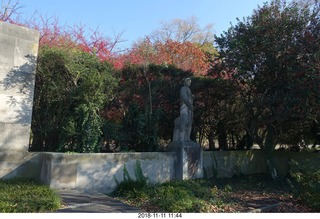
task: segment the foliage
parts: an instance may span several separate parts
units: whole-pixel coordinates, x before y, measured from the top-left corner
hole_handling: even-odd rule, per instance
[[[173,121],[178,115],[179,100],[178,92],[183,76],[194,76],[191,89],[195,95],[195,105],[194,126],[192,136],[204,145],[208,145],[210,150],[249,149],[254,141],[270,155],[277,143],[298,146],[303,139],[305,144],[316,143],[320,106],[320,51],[319,1],[313,1],[309,5],[293,1],[288,4],[282,0],[276,0],[257,8],[251,16],[237,22],[213,42],[212,24],[201,29],[195,16],[184,20],[177,19],[162,24],[158,30],[119,55],[116,51],[117,43],[122,42],[119,34],[114,41],[95,30],[87,32],[85,25],[61,26],[57,17],[47,18],[35,14],[25,25],[18,20],[19,2],[9,1],[2,2],[3,6],[0,11],[0,20],[37,29],[40,33],[40,47],[32,130],[34,136],[31,150],[42,151],[65,151],[90,152],[127,150],[144,151],[156,151],[172,137]],[[110,65],[119,70],[121,81],[118,85],[112,76],[113,69]],[[101,149],[102,143],[107,147]]]
[[[169,182],[162,183],[161,186],[171,186],[176,188],[180,188],[184,190],[189,191],[189,193],[191,193],[196,197],[209,198],[210,194],[208,189],[209,188],[207,187],[211,185],[209,181],[201,179],[197,179],[193,180],[187,180],[185,181],[181,180],[177,180]]]
[[[125,68],[121,71],[122,77],[116,98],[112,102],[103,114],[108,122],[107,127],[117,129],[117,132],[110,130],[110,133],[118,133],[115,135],[105,135],[107,142],[115,141],[122,149],[141,151],[154,151],[158,150],[159,138],[166,140],[172,138],[173,122],[178,115],[179,111],[179,90],[183,79],[192,73],[184,71],[173,66],[153,65],[149,65],[146,69],[140,65],[133,65]]]
[[[121,130],[121,124],[113,118],[113,120],[109,119],[104,119],[104,122],[102,128],[103,137],[104,147],[102,152],[116,152],[121,150],[122,149],[123,151],[123,148],[121,148],[121,144],[125,141],[126,137],[124,133]],[[105,115],[105,113],[101,113],[103,114],[104,117]]]
[[[184,180],[178,180],[152,185],[149,184],[142,188],[132,188],[120,196],[115,196],[129,204],[140,208],[144,211],[151,212],[188,212],[192,213],[201,212],[247,212],[250,208],[247,206],[260,206],[265,207],[270,204],[270,200],[277,202],[282,202],[284,204],[270,212],[313,212],[313,209],[305,208],[304,205],[299,204],[300,200],[292,198],[292,194],[286,180],[275,183],[269,176],[263,175],[253,175],[251,176],[244,176],[233,178],[225,178]]]
[[[112,75],[112,69],[108,63],[102,62],[95,56],[75,50],[68,50],[43,47],[39,53],[34,102],[34,114],[32,123],[33,141],[31,150],[89,152],[99,152],[98,143],[101,136],[102,120],[100,115],[100,111],[113,97],[113,91],[116,86],[116,80]]]
[[[122,132],[125,133],[125,137],[124,144],[129,146],[129,148],[138,151],[154,151],[157,146],[157,139],[156,130],[157,130],[156,126],[150,127],[150,124],[156,125],[158,121],[157,115],[156,113],[152,114],[151,121],[149,121],[147,114],[140,110],[134,102],[132,105],[129,105],[128,113],[127,113],[122,122]]]
[[[104,62],[105,61],[111,63],[116,68],[119,66],[118,53],[123,51],[118,46],[123,40],[121,39],[123,32],[118,34],[114,33],[114,37],[106,37],[97,28],[93,30],[82,24],[64,25],[62,26],[59,22],[59,18],[54,15],[49,17],[41,15],[38,11],[35,11],[30,18],[26,18],[24,22],[22,19],[22,14],[20,10],[24,7],[18,0],[13,1],[11,0],[2,0],[0,6],[0,21],[7,22],[22,26],[25,26],[29,28],[38,30],[40,34],[39,45],[41,47],[47,46],[53,48],[76,49],[83,52],[93,54],[98,57],[100,61]]]
[[[147,212],[191,212],[189,213],[204,212],[210,213],[217,212],[248,212],[252,206],[266,208],[263,212],[318,212],[317,208],[309,208],[299,199],[292,196],[292,192],[287,180],[273,181],[271,177],[263,174],[256,175],[244,176],[229,178],[219,178],[203,180],[204,179],[184,180],[177,180],[160,184],[149,185],[143,188],[131,188],[121,196],[115,197],[131,205],[138,207]],[[267,210],[267,206],[271,206],[270,203],[278,203],[282,203],[276,207],[271,208]]]
[[[299,8],[294,4],[287,6],[281,1],[274,1],[270,6],[266,5],[258,10],[249,18],[229,29],[225,36],[216,39],[220,46],[221,54],[226,60],[229,66],[236,69],[234,77],[240,85],[240,89],[241,98],[248,114],[246,116],[249,125],[248,129],[251,135],[260,146],[265,147],[264,142],[267,133],[277,132],[270,147],[274,147],[279,133],[283,131],[281,126],[287,122],[305,119],[314,115],[310,112],[310,108],[317,109],[319,104],[309,105],[314,102],[314,98],[318,99],[317,92],[313,91],[318,87],[319,81],[319,76],[313,72],[305,69],[304,63],[309,62],[305,58],[310,54],[301,52],[307,44],[300,43],[304,41],[306,27],[311,18],[308,13],[309,9]],[[262,129],[263,125],[266,128],[262,135],[257,134],[258,129]],[[301,57],[297,60],[295,57]]]
[[[319,72],[313,70],[311,66],[317,65],[317,61],[309,59],[315,48],[309,44],[310,40],[318,45],[320,38],[313,38],[317,35],[309,34],[311,30],[316,32],[319,27],[319,21],[313,18],[319,14],[317,9],[313,14],[311,9],[307,7],[300,7],[294,2],[287,5],[285,1],[273,1],[254,11],[253,15],[242,21],[238,20],[238,24],[229,28],[222,36],[216,39],[219,46],[219,51],[229,69],[234,69],[233,78],[238,84],[240,99],[244,110],[242,115],[244,119],[244,125],[249,135],[260,147],[265,149],[267,156],[267,162],[274,172],[272,153],[282,134],[288,132],[297,127],[288,125],[294,122],[312,121],[319,113],[320,104],[319,87],[320,81]],[[309,26],[312,20],[318,25]]]
[[[189,192],[184,189],[180,188],[175,188],[174,186],[168,185],[159,186],[156,190],[157,197],[152,200],[152,203],[158,206],[162,209],[163,209],[167,212],[194,212],[196,206],[193,200],[193,196]]]
[[[137,160],[136,163],[134,171],[136,179],[137,180],[142,182],[146,184],[147,183],[147,179],[149,179],[143,175],[143,170],[142,172],[141,164],[139,160]]]
[[[313,163],[307,160],[303,164],[292,161],[290,165],[290,174],[292,186],[297,196],[302,199],[311,207],[315,209],[320,210],[320,171],[318,166],[311,164]]]
[[[124,192],[123,187],[117,189],[114,195],[128,199],[133,201],[135,206],[142,206],[144,202],[147,202],[151,205],[156,206],[156,209],[161,212],[202,212],[208,204],[205,200],[213,204],[213,200],[211,200],[210,191],[208,187],[208,182],[200,180],[191,180],[189,181],[179,181],[167,182],[162,184],[152,185],[148,184],[141,188],[139,184],[132,183]],[[221,208],[225,205],[221,202]]]
[[[35,180],[31,179],[23,179],[15,178],[17,179],[4,180],[0,180],[0,213],[32,213],[53,211],[59,208],[61,204],[60,197],[51,189],[47,186],[41,184]]]
[[[194,106],[195,104],[194,123],[194,130],[197,134],[198,138],[198,142],[202,143],[207,139],[209,144],[209,148],[213,150],[216,148],[214,140],[218,137],[219,149],[226,150],[228,149],[227,140],[227,134],[234,135],[239,119],[237,116],[240,112],[241,108],[238,107],[237,100],[236,86],[232,81],[223,79],[220,77],[215,78],[213,77],[198,77],[193,79],[192,86],[193,93],[195,96]],[[241,135],[241,129],[238,129],[238,135]],[[235,141],[232,146],[236,148]],[[202,88],[206,87],[206,89]]]
[[[156,42],[152,43],[148,37],[141,42],[137,44],[126,54],[122,57],[125,68],[125,63],[128,63],[142,65],[150,64],[161,65],[166,65],[168,66],[173,65],[185,71],[192,71],[196,75],[204,75],[209,68],[208,53],[201,49],[197,44],[186,41],[187,42],[180,42],[172,40],[168,40],[164,42]]]

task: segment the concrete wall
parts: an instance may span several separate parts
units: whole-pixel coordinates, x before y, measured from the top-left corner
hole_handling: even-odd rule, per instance
[[[120,182],[123,180],[123,169],[125,164],[131,178],[135,178],[134,170],[137,162],[139,159],[144,176],[148,177],[149,181],[153,183],[159,183],[175,179],[176,169],[176,155],[172,152],[125,153],[84,154],[44,153],[24,153],[24,156],[16,153],[0,153],[0,160],[3,161],[0,170],[0,178],[29,177],[40,179],[53,188],[64,188],[88,191],[111,192],[116,188],[116,180]],[[251,151],[203,151],[203,158],[204,177],[231,177],[235,175],[243,174],[247,175],[261,173],[267,173],[263,152],[259,150]],[[275,158],[280,176],[284,176],[288,173],[290,160],[295,160],[301,163],[313,163],[320,166],[320,153],[296,152],[275,152]]]
[[[173,179],[175,174],[175,153],[118,153],[96,154],[74,154],[52,153],[42,153],[42,159],[41,180],[54,188],[65,188],[89,191],[110,192],[116,188],[116,180],[120,182],[123,181],[123,169],[125,164],[131,178],[135,179],[135,170],[137,160],[139,160],[143,173],[148,178],[151,183],[163,182],[168,181]]]
[[[100,154],[73,154],[51,153],[42,153],[42,159],[41,180],[54,188],[64,188],[91,191],[109,192],[115,189],[116,185],[116,178],[119,182],[123,180],[123,168],[125,163],[131,177],[134,178],[134,170],[137,160],[139,160],[144,175],[149,178],[150,182],[161,182],[173,180],[176,173],[176,155],[171,152],[152,152],[148,153],[122,153]],[[267,173],[267,169],[264,160],[264,155],[262,151],[258,150],[251,151],[203,151],[203,165],[205,177],[218,177],[220,178],[243,174],[247,175],[261,173]],[[314,162],[320,165],[320,153],[284,152],[276,152],[275,157],[276,163],[278,167],[280,176],[284,176],[288,173],[289,165],[289,161],[293,159],[299,162]]]
[[[250,174],[263,173],[267,172],[266,166],[264,162],[264,155],[262,151],[258,150],[253,150],[249,151],[207,151],[203,152],[203,161],[204,173],[205,177],[219,177],[217,178],[231,177],[238,174]]]
[[[260,173],[268,173],[267,167],[265,161],[265,156],[263,151],[259,150],[251,150],[249,151],[207,151],[203,152],[203,158],[204,176],[209,178],[210,177],[217,177],[219,178],[230,177],[241,174],[248,175]],[[290,167],[289,164],[292,159],[300,163],[313,163],[316,165],[320,166],[320,153],[302,152],[286,152],[274,151],[275,162],[279,176],[286,176],[288,173]]]
[[[10,152],[11,151],[3,152],[0,151],[0,179],[8,179],[16,177],[24,177],[40,179],[40,176],[42,164],[41,153],[33,153],[23,152],[17,153],[16,151]]]
[[[36,61],[38,50],[39,33],[37,31],[15,25],[5,23],[0,21],[0,134],[0,151],[8,151],[17,150],[26,152],[28,149],[30,134],[30,129],[32,114]]]

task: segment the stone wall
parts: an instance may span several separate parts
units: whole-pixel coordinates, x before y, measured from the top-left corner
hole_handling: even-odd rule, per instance
[[[159,153],[146,152],[142,153],[115,153],[93,154],[74,154],[52,153],[42,153],[42,157],[41,180],[47,184],[54,188],[64,188],[88,191],[111,192],[117,187],[116,181],[121,182],[123,180],[124,166],[127,169],[131,178],[135,180],[135,167],[136,169],[139,162],[144,175],[144,176],[148,177],[150,183],[159,183],[171,180],[174,178],[175,172],[175,153]]]
[[[40,176],[42,165],[41,153],[34,153],[24,152],[18,153],[14,151],[15,152],[1,152],[0,150],[0,179],[8,179],[18,177],[24,177],[31,178],[40,179]]]
[[[36,65],[36,61],[38,50],[39,33],[37,31],[11,24],[0,22],[0,106],[0,151],[11,151],[15,150],[27,152],[28,150],[32,112],[34,86]]]
[[[123,180],[123,169],[125,164],[131,177],[134,179],[134,171],[137,161],[139,160],[143,174],[153,183],[159,183],[175,179],[177,169],[176,167],[177,155],[173,152],[146,152],[144,153],[121,153],[99,154],[74,154],[52,153],[42,153],[41,172],[41,180],[54,188],[64,188],[91,191],[110,192],[116,188],[116,180],[120,182]],[[217,178],[231,177],[235,175],[248,175],[268,172],[264,160],[264,155],[262,151],[258,150],[251,151],[203,151],[203,165],[204,177],[219,177]],[[276,152],[275,155],[276,164],[278,168],[280,176],[284,176],[288,173],[290,160],[295,160],[302,163],[309,162],[314,162],[320,165],[320,153],[286,152]]]
[[[34,30],[19,26],[6,23],[0,21],[0,134],[0,178],[10,178],[24,176],[39,178],[39,170],[41,166],[38,153],[28,153],[32,112],[34,88],[36,65],[36,61],[38,50],[39,33]]]
[[[123,180],[124,166],[126,166],[130,176],[135,180],[135,170],[138,160],[144,176],[148,178],[150,183],[159,183],[175,179],[177,168],[177,158],[175,152],[155,152],[133,153],[76,154],[53,153],[45,152],[40,152],[38,153],[25,153],[24,156],[14,153],[0,153],[0,158],[3,162],[1,168],[4,172],[0,173],[0,178],[27,177],[39,179],[53,188],[62,189],[62,188],[89,191],[112,192],[116,187],[116,181],[120,182]],[[217,178],[231,177],[235,175],[248,175],[262,173],[267,173],[263,152],[259,150],[253,150],[251,151],[203,151],[203,167],[204,177],[219,177]],[[275,152],[275,160],[280,176],[284,176],[288,173],[290,160],[295,160],[301,163],[313,163],[320,166],[320,153],[296,152]]]
[[[267,167],[265,161],[265,155],[263,151],[259,150],[249,150],[247,151],[207,151],[203,152],[203,160],[204,176],[209,178],[210,177],[216,177],[220,178],[231,177],[235,175],[249,175],[261,173],[268,173]],[[320,153],[304,152],[285,152],[275,151],[274,154],[275,160],[275,164],[277,168],[279,176],[283,177],[287,175],[290,168],[289,164],[292,159],[302,164],[313,163],[319,166],[320,164]]]
[[[204,173],[205,177],[219,177],[217,178],[231,177],[234,175],[247,174],[266,173],[267,171],[266,166],[264,162],[264,155],[262,151],[258,150],[252,150],[248,151],[207,151],[203,153],[203,159]]]

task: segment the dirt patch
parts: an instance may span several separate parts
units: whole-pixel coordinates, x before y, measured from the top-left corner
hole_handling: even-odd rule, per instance
[[[234,203],[233,208],[236,212],[251,212],[255,213],[268,212],[275,212],[297,213],[316,212],[304,204],[303,204],[301,200],[293,198],[292,196],[279,193],[273,193],[267,192],[269,193],[262,192],[243,190],[239,190],[237,191],[233,191],[228,199],[233,203]]]

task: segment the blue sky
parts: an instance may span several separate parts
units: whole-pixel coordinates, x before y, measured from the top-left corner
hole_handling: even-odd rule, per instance
[[[124,31],[121,39],[126,40],[125,46],[128,47],[135,41],[151,33],[160,27],[160,21],[168,22],[176,18],[185,19],[189,17],[194,16],[198,18],[200,27],[204,27],[208,24],[213,24],[214,33],[218,35],[229,28],[231,23],[236,24],[236,17],[241,18],[251,16],[254,9],[256,9],[264,3],[271,0],[92,0],[88,1],[70,0],[19,0],[21,6],[20,13],[22,13],[22,17],[31,17],[36,10],[43,16],[50,17],[54,16],[58,18],[61,25],[85,24],[87,28],[94,29],[98,29],[104,36],[113,37],[113,33],[119,33]]]

